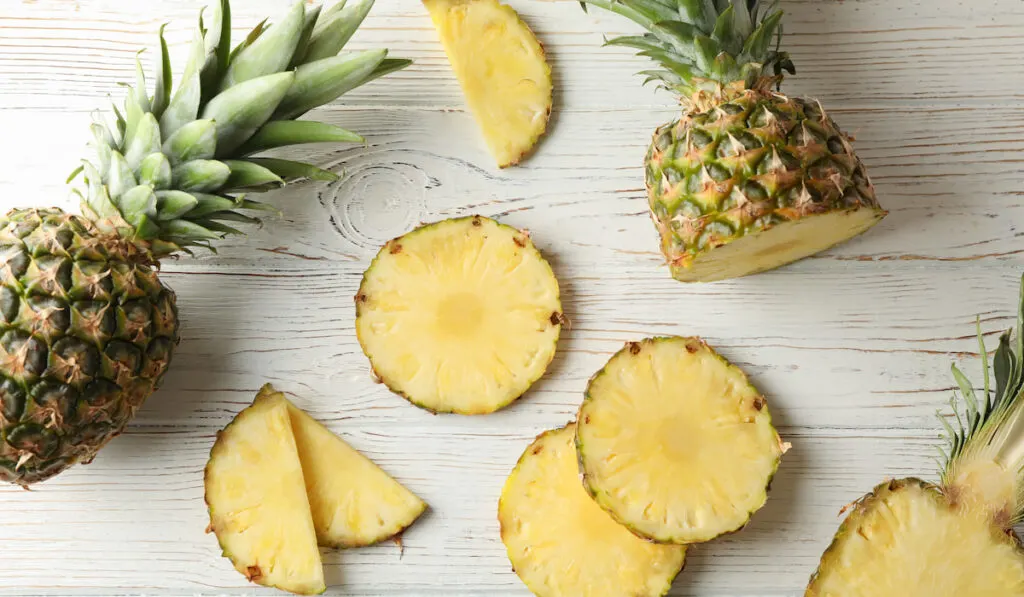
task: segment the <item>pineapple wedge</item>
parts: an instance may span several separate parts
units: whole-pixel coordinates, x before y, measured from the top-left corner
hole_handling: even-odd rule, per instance
[[[448,220],[424,226],[386,243],[365,273],[356,298],[356,335],[377,376],[391,389],[414,404],[431,411],[484,415],[510,404],[542,376],[554,355],[562,321],[558,283],[551,269],[526,233],[483,217],[475,216]]]
[[[741,528],[766,501],[767,488],[786,449],[771,422],[765,398],[752,386],[742,371],[725,360],[698,338],[652,338],[627,344],[591,379],[577,418],[576,443],[585,486],[597,502],[632,531],[653,541],[685,544],[702,542]]]
[[[205,470],[205,496],[210,516],[209,530],[215,533],[225,555],[239,572],[252,582],[303,595],[323,593],[326,589],[317,540],[287,405],[280,401],[258,399],[252,405],[241,411],[223,431],[219,432]]]
[[[683,567],[686,547],[678,545],[660,545],[643,540],[618,524],[589,497],[580,483],[573,440],[576,425],[571,425],[541,434],[524,452],[505,484],[499,501],[498,514],[502,538],[515,571],[530,590],[539,597],[658,597],[668,592],[675,577]]]
[[[328,547],[362,547],[395,536],[414,522],[426,508],[425,503],[268,384],[262,387],[252,405],[240,412],[218,436],[205,471],[206,498],[211,518],[209,530],[216,534],[224,552],[238,571],[254,582],[300,594],[316,594],[326,590],[318,545]]]
[[[546,61],[543,48],[530,29],[513,9],[494,0],[423,0],[436,29],[471,110],[499,167],[507,167],[519,163],[545,133],[551,110],[553,89],[550,68]]]
[[[426,504],[376,465],[302,410],[298,408],[268,384],[259,392],[263,399],[287,403],[318,542],[321,546],[346,548],[367,546],[398,535],[414,522],[426,510]]]

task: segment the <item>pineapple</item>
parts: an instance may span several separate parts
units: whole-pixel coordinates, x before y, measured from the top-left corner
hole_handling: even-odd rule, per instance
[[[524,452],[505,484],[500,498],[498,515],[502,538],[515,571],[530,590],[539,597],[655,597],[667,594],[673,580],[683,567],[686,547],[679,545],[658,545],[639,538],[617,523],[589,497],[580,485],[573,441],[576,425],[571,425],[541,434]]]
[[[239,413],[231,424],[218,434],[206,468],[205,486],[212,530],[235,568],[253,582],[302,594],[323,593],[325,586],[318,547],[363,547],[395,536],[414,522],[426,508],[425,503],[268,384],[262,387],[251,405]]]
[[[380,380],[396,393],[428,411],[467,414],[489,414],[511,403],[542,376],[554,355],[563,320],[558,283],[550,267],[526,233],[479,216],[445,220],[419,228],[385,244],[364,274],[356,299],[356,332],[363,350]]]
[[[160,261],[240,231],[233,226],[258,222],[250,214],[269,208],[249,196],[300,178],[333,179],[336,175],[305,163],[254,155],[270,149],[309,142],[360,142],[361,136],[338,127],[296,118],[366,82],[407,65],[409,61],[386,58],[386,49],[338,54],[372,6],[372,0],[357,0],[323,12],[298,1],[280,21],[268,27],[261,25],[235,47],[231,46],[229,1],[221,0],[200,22],[182,78],[173,90],[167,47],[160,35],[161,55],[151,95],[139,62],[136,86],[128,88],[123,112],[116,107],[111,127],[99,121],[92,124],[94,159],[84,161],[72,178],[84,173],[81,216],[54,209],[16,209],[0,218],[0,479],[27,486],[59,473],[79,461],[88,462],[107,441],[119,434],[165,375],[180,333],[175,294],[161,283],[157,274]]]
[[[627,344],[591,379],[577,418],[576,443],[584,486],[598,503],[633,532],[656,542],[685,544],[703,542],[741,528],[766,501],[767,489],[786,448],[772,425],[765,398],[752,386],[743,372],[726,361],[698,338],[653,338]]]
[[[773,48],[781,30],[782,11],[773,10],[777,2],[750,0],[582,0],[632,19],[647,30],[644,34],[614,38],[607,43],[635,48],[660,64],[660,68],[641,73],[678,96],[683,108],[680,118],[656,129],[645,160],[645,178],[651,214],[673,277],[684,282],[709,282],[763,272],[817,253],[865,232],[885,216],[865,168],[845,135],[817,100],[786,96],[775,89],[783,79],[782,71],[796,72],[788,55]]]
[[[253,404],[239,413],[232,422],[218,435],[205,470],[205,497],[210,513],[210,531],[215,533],[225,555],[239,572],[252,582],[300,594],[318,594],[326,590],[316,532],[305,488],[299,454],[293,434],[288,405],[262,393]]]
[[[368,459],[276,391],[268,383],[260,392],[259,399],[287,402],[318,542],[321,546],[346,548],[367,546],[398,535],[414,522],[426,509],[425,503]]]
[[[533,148],[545,132],[551,111],[553,88],[550,69],[542,46],[533,33],[512,8],[494,0],[422,0],[427,8],[471,110],[493,156],[501,168],[518,164]]]
[[[826,551],[805,593],[806,597],[964,597],[1007,597],[1024,595],[1024,550],[1012,526],[1024,520],[1024,328],[1024,282],[1022,278],[1017,333],[1011,349],[1011,331],[1002,334],[994,359],[995,389],[991,388],[987,354],[979,324],[978,337],[984,377],[981,396],[954,365],[953,374],[967,408],[952,403],[958,426],[955,430],[943,417],[950,445],[943,453],[946,463],[937,485],[913,477],[880,483],[872,492],[858,500]]]

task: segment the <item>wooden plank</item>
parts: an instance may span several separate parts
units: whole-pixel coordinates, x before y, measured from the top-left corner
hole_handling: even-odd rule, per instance
[[[649,64],[625,49],[600,47],[603,36],[636,30],[627,21],[594,10],[587,16],[574,1],[509,0],[538,32],[551,57],[558,88],[551,135],[522,167],[499,171],[488,156],[424,11],[415,1],[379,0],[353,47],[384,47],[416,61],[412,68],[367,85],[312,116],[365,133],[367,147],[319,146],[285,152],[346,173],[340,184],[303,184],[265,197],[283,212],[249,237],[224,241],[218,255],[167,261],[163,277],[179,294],[184,336],[163,389],[149,401],[125,436],[115,441],[89,467],[78,467],[31,492],[0,486],[0,543],[5,559],[0,595],[261,595],[233,572],[205,528],[201,471],[215,432],[249,401],[260,384],[271,380],[430,502],[433,511],[406,535],[404,556],[391,544],[327,555],[331,595],[453,597],[526,595],[505,558],[493,514],[502,482],[530,437],[571,419],[587,380],[623,342],[654,334],[700,334],[748,372],[767,396],[782,435],[792,442],[767,505],[744,532],[695,549],[672,595],[775,596],[799,594],[838,523],[837,511],[888,475],[934,478],[935,412],[946,404],[953,384],[948,365],[956,360],[978,382],[974,319],[978,315],[990,346],[1012,320],[1022,262],[1022,160],[1024,7],[1018,0],[973,3],[950,0],[787,0],[786,45],[800,69],[785,90],[817,97],[851,134],[890,215],[870,233],[823,254],[768,274],[710,285],[684,286],[668,278],[646,208],[642,162],[652,129],[675,114],[671,95],[642,87],[634,73]],[[548,375],[513,407],[488,417],[431,416],[372,382],[353,333],[352,299],[362,272],[380,244],[422,222],[477,212],[529,230],[558,273],[570,322]],[[0,207],[73,205],[63,181],[84,151],[89,113],[119,94],[118,82],[132,81],[135,51],[150,65],[157,27],[165,21],[176,66],[181,67],[200,3],[192,0],[0,0]],[[238,32],[287,7],[287,0],[250,0],[234,3]]]

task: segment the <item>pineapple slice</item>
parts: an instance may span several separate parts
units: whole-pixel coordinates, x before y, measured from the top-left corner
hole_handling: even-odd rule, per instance
[[[350,548],[370,545],[395,536],[412,524],[426,510],[426,504],[368,459],[288,400],[268,384],[261,389],[259,399],[287,403],[317,537],[320,546]]]
[[[1024,553],[1015,537],[993,524],[989,517],[965,513],[952,506],[938,488],[917,479],[904,479],[881,484],[860,502],[843,523],[806,591],[806,597],[1006,597],[1024,595]]]
[[[494,0],[424,0],[467,101],[480,127],[491,152],[501,168],[517,164],[535,145],[546,130],[552,104],[551,70],[546,61],[543,48],[532,32],[513,9]]]
[[[366,272],[356,298],[356,330],[358,339],[377,376],[392,390],[418,406],[434,412],[481,414],[493,412],[511,403],[542,376],[554,355],[562,321],[559,287],[552,270],[525,233],[483,217],[473,216],[426,225],[384,245]]]
[[[525,451],[504,486],[499,503],[498,514],[502,538],[515,571],[530,590],[541,597],[654,597],[666,594],[683,566],[686,547],[679,545],[658,545],[639,538],[617,523],[588,496],[580,483],[574,446],[575,425],[571,425],[541,434]]]
[[[577,446],[584,483],[597,502],[636,534],[656,541],[683,544],[701,542],[741,528],[766,501],[768,486],[785,449],[772,424],[765,400],[737,367],[731,365],[698,338],[654,338],[625,345],[590,382],[578,415]]]
[[[215,533],[225,555],[239,572],[255,583],[301,594],[317,594],[326,591],[320,555],[287,405],[282,402],[257,399],[253,404],[240,412],[231,423],[218,435],[205,470],[205,498],[209,508],[211,530]]]

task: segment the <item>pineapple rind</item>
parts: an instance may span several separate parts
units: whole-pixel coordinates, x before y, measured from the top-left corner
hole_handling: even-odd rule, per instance
[[[400,534],[426,510],[426,504],[366,457],[267,384],[261,390],[256,401],[279,401],[287,405],[318,542],[320,546],[347,548],[368,546]]]
[[[729,101],[702,111],[698,109],[656,130],[646,158],[646,184],[652,217],[661,239],[661,249],[669,263],[673,277],[684,282],[707,282],[749,275],[779,267],[834,246],[867,231],[888,213],[880,207],[864,165],[850,145],[850,140],[816,101],[789,97],[763,89],[747,89]],[[728,254],[729,268],[715,264],[716,250],[771,230],[828,214],[833,216],[835,229],[781,238],[774,248],[746,242]],[[806,223],[832,226],[831,218]],[[850,223],[844,225],[841,215],[849,215]]]
[[[575,439],[580,473],[586,490],[613,518],[639,536],[661,543],[689,544],[703,542],[741,530],[753,514],[765,504],[770,486],[788,444],[784,444],[773,426],[766,400],[749,381],[744,372],[717,353],[702,340],[695,337],[657,337],[629,343],[611,358],[606,365],[591,378],[579,413]],[[616,442],[625,430],[650,443],[645,447],[637,440],[624,445],[628,450],[616,456],[622,467],[629,465],[631,449],[634,461],[643,467],[654,461],[646,449],[659,450],[673,441],[661,442],[661,433],[650,428],[647,423],[628,419],[644,417],[637,411],[594,419],[593,415],[601,413],[606,395],[614,397],[618,389],[613,386],[599,395],[603,379],[611,375],[637,375],[631,362],[628,369],[616,372],[622,359],[649,357],[659,346],[693,358],[709,357],[709,363],[724,378],[719,385],[735,403],[735,411],[723,413],[740,425],[754,425],[753,435],[745,429],[731,433],[729,440],[709,437],[721,444],[728,443],[734,452],[740,446],[754,453],[743,459],[734,454],[715,454],[724,458],[732,458],[731,464],[758,462],[760,466],[732,492],[702,493],[709,479],[717,490],[726,482],[737,483],[737,475],[729,476],[730,466],[721,462],[695,479],[697,486],[670,488],[660,486],[662,495],[651,495],[650,484],[660,479],[685,479],[694,464],[710,465],[708,455],[690,456],[692,446],[684,446],[684,457],[697,459],[688,464],[679,460],[677,455],[663,456],[660,472],[641,470],[645,492],[629,492],[629,487],[617,484],[601,473],[609,466],[610,444],[594,430],[610,421],[618,430]],[[664,380],[660,375],[676,373],[675,369],[655,374],[652,360],[651,370],[658,387],[648,400],[659,399],[665,386],[690,387],[689,379]],[[660,425],[673,423],[672,413],[661,410],[650,416]],[[697,432],[701,429],[665,428],[676,437],[686,437],[686,431]],[[660,522],[651,518],[656,511],[664,511]],[[699,413],[687,413],[685,418],[695,422]],[[718,407],[728,409],[733,402],[723,401]],[[719,514],[717,510],[729,507],[730,512]],[[641,499],[650,505],[638,509]],[[677,471],[667,471],[666,467],[679,467]],[[674,398],[667,406],[678,404]]]
[[[1024,595],[1024,547],[1012,529],[1002,529],[988,520],[976,517],[973,523],[963,517],[975,515],[957,509],[939,487],[918,478],[911,477],[883,482],[857,501],[823,554],[817,570],[812,574],[804,597],[891,597],[893,588],[881,584],[888,581],[899,583],[901,597],[1005,597]],[[899,560],[899,547],[882,535],[886,529],[863,529],[875,511],[882,511],[886,520],[895,520],[898,514],[891,504],[892,499],[910,495],[909,500],[914,498],[931,502],[935,513],[947,516],[947,522],[970,524],[974,533],[987,533],[989,538],[982,547],[969,542],[977,537],[947,537],[942,540],[934,539],[921,546],[917,553],[934,548],[953,550],[961,546],[961,553],[945,553],[939,566],[932,566],[925,570],[905,570],[907,562]],[[848,541],[864,542],[877,537],[880,546],[874,550],[875,562],[854,561],[855,554],[845,550]],[[866,586],[854,586],[845,571],[868,577]],[[878,569],[903,575],[903,582],[881,577]],[[1000,582],[999,573],[1016,578],[1004,586],[991,586]],[[1006,566],[993,565],[994,558],[1007,556]],[[867,570],[866,565],[877,563],[882,565]],[[912,517],[906,523],[921,523]],[[945,574],[937,581],[932,575]],[[928,529],[934,529],[936,524],[929,524]],[[986,547],[993,547],[992,551],[983,551]],[[958,555],[963,559],[950,559]]]
[[[520,457],[504,485],[498,507],[501,537],[514,570],[531,592],[540,597],[659,597],[668,593],[674,579],[684,567],[686,547],[679,545],[660,545],[648,542],[618,524],[590,499],[580,484],[576,470],[574,440],[574,423],[540,434]]]
[[[504,408],[523,395],[544,373],[554,357],[563,319],[559,288],[553,270],[525,232],[477,215],[445,220],[425,225],[386,243],[365,272],[356,299],[356,335],[378,379],[392,391],[417,406],[434,413],[487,414]],[[387,337],[377,329],[390,324],[388,318],[397,300],[410,313],[403,322],[408,327],[438,318],[434,310],[447,295],[463,290],[473,293],[485,309],[477,329],[489,329],[490,335],[444,340],[445,326]],[[501,240],[497,251],[507,251],[494,257],[496,270],[476,259],[483,250],[472,243],[485,243],[491,239]],[[422,382],[414,379],[423,368],[418,358],[438,367],[434,377]],[[418,271],[415,281],[407,270],[396,274],[398,260],[408,260]],[[476,358],[494,354],[496,369],[487,362],[477,368]],[[421,256],[412,246],[424,239],[433,239]],[[498,354],[503,340],[518,342],[507,354]],[[528,313],[516,320],[511,319],[513,311]],[[414,359],[418,368],[410,374],[408,363]],[[430,362],[440,353],[447,361]],[[453,373],[453,366],[464,367],[459,375]],[[507,304],[512,298],[522,298],[520,303]],[[446,280],[445,276],[456,276],[458,281]],[[442,380],[441,368],[449,374]],[[473,263],[462,263],[471,256]]]
[[[217,538],[223,554],[241,574],[254,583],[304,595],[320,594],[326,590],[319,550],[287,406],[283,403],[265,400],[262,392],[251,405],[239,412],[228,426],[218,433],[204,472],[204,496],[210,515],[209,529]],[[269,534],[270,553],[263,553],[262,546],[250,546],[245,543],[266,537],[257,532],[268,525],[280,525],[284,520],[290,523],[288,530]],[[277,566],[284,559],[296,565],[296,559],[310,561],[305,570],[280,570]],[[266,505],[260,502],[276,492],[286,503]],[[231,500],[254,501],[255,505],[238,508],[227,503]],[[288,537],[297,540],[286,546],[280,544]],[[272,447],[267,440],[276,440],[278,444]],[[238,491],[245,493],[244,498],[237,495]]]
[[[542,44],[514,9],[495,0],[423,0],[428,10],[470,108],[499,167],[504,168],[518,164],[535,146],[546,131],[551,112],[553,88],[551,73]],[[500,37],[499,43],[484,38],[496,31]]]

